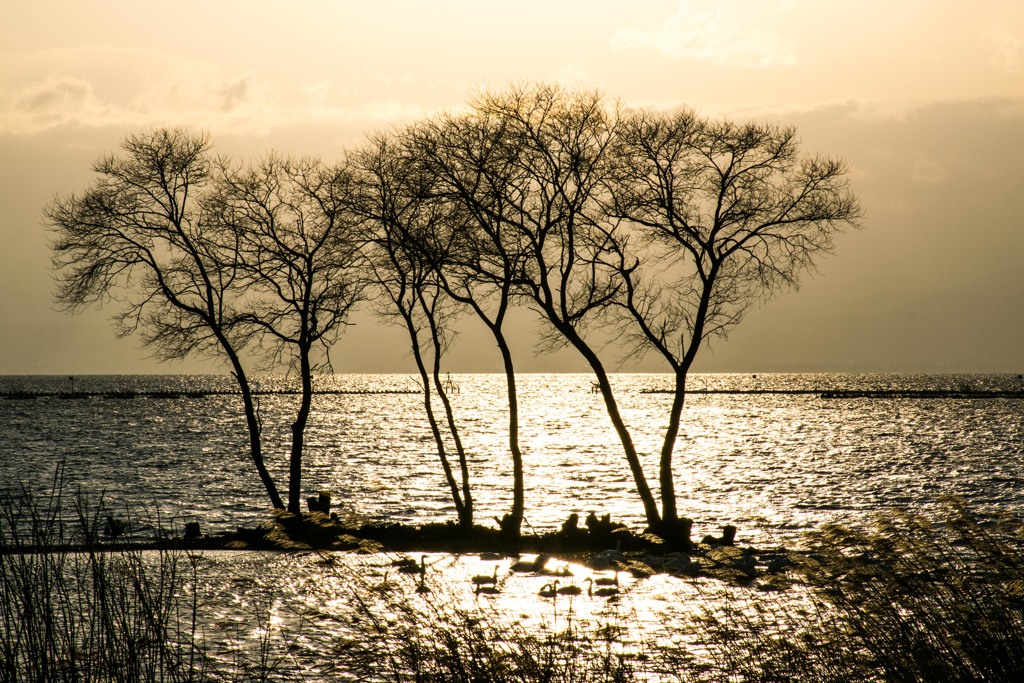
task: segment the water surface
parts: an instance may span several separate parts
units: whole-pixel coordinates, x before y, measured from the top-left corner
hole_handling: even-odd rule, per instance
[[[823,399],[818,394],[714,393],[690,396],[676,447],[676,477],[680,512],[695,519],[694,534],[717,533],[723,524],[737,524],[742,541],[787,540],[826,520],[868,520],[873,512],[893,505],[926,511],[946,495],[960,496],[979,509],[1020,508],[1022,502],[1024,401],[1011,399]],[[212,376],[0,377],[0,392],[49,391],[57,396],[0,400],[0,482],[9,487],[21,482],[39,491],[49,486],[57,463],[65,462],[66,485],[104,496],[107,504],[159,512],[165,520],[198,520],[211,532],[264,520],[269,502],[248,456],[239,396],[231,395],[67,399],[60,392],[190,391],[233,390],[231,378]],[[374,519],[415,523],[455,518],[419,395],[412,393],[318,394],[307,434],[303,495],[329,490],[337,500]],[[634,526],[643,526],[642,510],[617,437],[588,375],[521,374],[521,440],[526,468],[528,531],[554,529],[571,513],[603,512]],[[511,478],[503,375],[452,375],[460,391],[452,397],[462,437],[470,456],[478,521],[487,524],[509,510]],[[699,390],[805,390],[923,388],[1017,389],[1020,381],[1016,375],[853,375],[849,374],[743,375],[694,375],[690,387]],[[672,386],[667,375],[614,375],[617,396],[656,492],[656,463],[671,396],[654,391]],[[267,463],[285,493],[290,423],[296,396],[273,393],[259,397]],[[406,375],[343,375],[318,378],[318,388],[338,391],[411,391],[416,379]],[[257,382],[266,391],[294,386],[286,377],[265,377]]]

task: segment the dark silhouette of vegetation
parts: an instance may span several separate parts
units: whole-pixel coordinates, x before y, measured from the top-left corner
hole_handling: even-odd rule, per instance
[[[0,681],[201,681],[212,680],[193,619],[195,605],[180,593],[186,583],[195,580],[194,568],[183,551],[163,549],[148,557],[136,550],[111,551],[101,544],[102,508],[78,496],[69,507],[62,499],[59,476],[51,495],[36,497],[24,489],[5,492],[0,498]],[[86,549],[77,553],[68,549],[71,542]]]
[[[404,149],[391,138],[382,135],[353,156],[353,165],[360,170],[360,189],[351,199],[353,211],[367,222],[369,266],[383,305],[378,308],[384,318],[397,318],[409,334],[411,352],[419,374],[424,398],[424,408],[449,490],[461,526],[468,531],[474,523],[473,502],[467,455],[461,439],[445,381],[441,377],[443,355],[448,346],[450,321],[456,314],[440,280],[437,253],[446,251],[446,217],[423,188],[430,181],[412,162]],[[434,394],[442,402],[446,428],[456,452],[460,476],[457,480],[448,455],[447,441],[435,411]]]
[[[296,373],[302,390],[291,432],[288,508],[292,513],[301,513],[304,436],[312,405],[312,373],[330,369],[329,347],[343,328],[351,308],[362,299],[366,284],[361,248],[362,226],[346,208],[353,181],[347,167],[331,167],[315,159],[288,159],[272,154],[247,167],[230,166],[222,161],[212,191],[203,198],[206,220],[231,239],[239,259],[232,266],[239,292],[238,321],[270,367],[284,367]]]
[[[711,120],[688,110],[672,113],[625,109],[600,94],[540,85],[478,95],[463,112],[449,113],[374,137],[339,167],[271,155],[248,167],[210,159],[208,140],[173,130],[128,138],[125,157],[106,157],[96,167],[102,178],[85,196],[55,200],[49,208],[60,304],[72,311],[113,298],[124,304],[116,319],[121,334],[137,333],[165,359],[203,352],[226,359],[240,385],[254,462],[275,507],[283,506],[261,454],[259,418],[241,356],[294,370],[302,385],[292,430],[288,509],[300,513],[304,433],[312,405],[312,372],[330,368],[329,347],[372,280],[378,313],[405,326],[422,385],[427,418],[460,524],[469,530],[474,522],[469,466],[442,362],[454,339],[455,320],[468,312],[490,330],[501,357],[508,397],[508,444],[512,465],[512,506],[499,525],[513,539],[520,535],[526,508],[526,470],[519,441],[519,401],[507,324],[513,308],[528,308],[540,320],[540,348],[572,347],[587,361],[624,453],[650,531],[686,548],[692,522],[678,510],[674,463],[690,372],[702,347],[733,329],[750,309],[798,283],[819,256],[833,251],[835,234],[858,223],[860,212],[842,160],[801,155],[794,129],[772,124]],[[606,349],[613,339],[614,348],[635,358],[654,351],[671,371],[674,385],[658,459],[656,496],[610,380]]]
[[[211,184],[214,170],[209,139],[174,129],[127,136],[122,145],[124,156],[106,155],[92,167],[100,177],[84,194],[55,199],[44,212],[54,235],[52,245],[57,284],[56,301],[67,311],[75,312],[111,301],[122,305],[114,319],[119,336],[136,334],[164,360],[180,359],[192,354],[223,357],[239,385],[250,442],[250,455],[274,507],[284,507],[276,486],[264,463],[258,415],[249,377],[239,352],[249,344],[252,330],[241,324],[242,311],[236,310],[240,274],[233,265],[241,260],[236,242],[222,239],[224,232],[206,225],[196,204],[198,195]]]
[[[340,209],[347,175],[316,161],[287,160],[272,156],[246,169],[212,157],[209,139],[177,130],[159,130],[125,138],[122,156],[108,155],[94,165],[98,180],[84,194],[55,199],[44,212],[54,235],[52,246],[59,305],[72,312],[111,301],[121,304],[114,321],[121,336],[136,334],[164,360],[179,359],[197,353],[226,361],[240,388],[253,461],[274,507],[285,507],[263,458],[260,420],[243,353],[296,370],[302,385],[301,400],[293,426],[288,508],[299,512],[303,435],[310,411],[312,371],[325,364],[312,361],[315,347],[327,348],[341,329],[348,311],[361,295],[355,234]]]
[[[660,523],[660,515],[631,436],[616,403],[604,363],[587,336],[588,329],[620,293],[613,271],[603,265],[602,256],[608,248],[606,231],[599,228],[599,194],[612,169],[611,151],[616,132],[618,111],[608,108],[598,92],[570,95],[557,88],[543,86],[533,89],[514,89],[506,93],[480,96],[471,106],[478,115],[500,122],[487,155],[481,157],[485,176],[495,181],[481,184],[483,191],[464,196],[463,201],[504,225],[525,254],[516,271],[516,288],[549,327],[540,343],[549,348],[570,344],[584,357],[592,369],[620,440],[649,524],[656,529]]]
[[[793,129],[764,124],[739,125],[702,119],[690,111],[672,115],[626,110],[609,104],[600,93],[567,92],[555,87],[541,86],[478,96],[465,114],[451,114],[406,130],[406,156],[421,164],[430,181],[417,188],[441,207],[446,250],[428,254],[450,296],[473,309],[495,335],[509,379],[510,443],[514,463],[520,467],[514,373],[502,326],[510,304],[525,302],[547,325],[542,347],[572,346],[587,360],[621,443],[651,530],[686,545],[691,521],[679,517],[672,460],[686,394],[686,379],[699,351],[712,336],[726,334],[750,308],[784,287],[793,286],[817,255],[831,251],[834,233],[855,223],[860,211],[847,187],[844,163],[815,157],[800,159]],[[660,509],[616,399],[600,349],[608,340],[591,332],[610,323],[636,354],[657,351],[675,375],[675,390],[659,460]],[[513,506],[513,524],[521,521],[519,499]],[[517,472],[515,488],[522,486],[521,472]]]
[[[411,148],[409,154],[433,180],[429,190],[431,200],[444,206],[449,218],[449,230],[454,233],[450,248],[442,254],[435,254],[441,284],[451,298],[470,310],[486,327],[494,339],[502,359],[508,404],[508,442],[512,465],[512,503],[510,512],[499,521],[502,531],[513,540],[520,535],[525,513],[525,477],[523,455],[519,440],[519,401],[511,348],[505,332],[508,316],[514,304],[522,297],[516,281],[528,257],[522,236],[509,228],[504,219],[502,189],[513,179],[501,173],[512,169],[487,163],[505,127],[501,120],[484,116],[457,116],[447,115],[403,130],[403,142]],[[486,194],[486,209],[474,199]]]
[[[673,456],[687,390],[687,377],[700,350],[714,336],[725,336],[751,308],[782,289],[796,286],[800,275],[813,267],[815,257],[832,251],[835,233],[856,224],[861,212],[848,186],[846,165],[840,160],[818,157],[801,157],[794,129],[770,124],[707,120],[688,110],[669,115],[639,111],[622,118],[614,149],[615,167],[608,182],[606,199],[608,255],[601,258],[615,269],[620,290],[608,311],[635,355],[654,351],[663,358],[675,377],[674,394],[660,456],[661,522],[671,535],[679,520],[674,484]]]

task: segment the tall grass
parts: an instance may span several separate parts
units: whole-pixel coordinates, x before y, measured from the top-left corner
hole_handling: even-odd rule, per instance
[[[864,669],[888,681],[1024,681],[1024,524],[1013,516],[983,521],[956,501],[947,501],[939,519],[906,513],[892,513],[879,517],[873,529],[865,531],[842,526],[826,526],[812,536],[812,550],[800,567],[808,584],[814,588],[819,601],[836,615],[836,629],[846,644],[826,650],[837,665],[845,667],[859,662]]]
[[[182,599],[179,590],[191,571],[188,555],[175,551],[112,551],[98,542],[98,509],[91,509],[82,498],[76,499],[70,520],[58,489],[41,498],[23,490],[0,497],[0,681],[206,681],[201,654],[194,640],[194,605]]]
[[[1024,525],[1016,517],[982,520],[956,501],[948,501],[937,516],[895,512],[882,513],[870,529],[830,524],[810,534],[807,551],[792,555],[797,586],[771,608],[750,609],[742,604],[709,606],[700,628],[710,648],[710,665],[700,675],[679,673],[680,680],[803,682],[887,681],[900,682],[1024,681]]]
[[[617,652],[613,629],[589,627],[565,618],[558,629],[530,629],[500,614],[481,608],[471,610],[451,608],[442,600],[430,599],[422,603],[396,599],[386,601],[386,607],[359,599],[348,623],[356,635],[337,644],[337,655],[343,659],[346,669],[361,679],[400,682],[515,683],[626,683],[638,680],[632,660]]]
[[[58,484],[49,495],[35,496],[25,491],[0,496],[0,681],[165,681],[170,682],[313,680],[414,682],[579,683],[657,681],[733,683],[883,681],[1024,681],[1024,527],[1018,518],[981,519],[952,501],[939,513],[927,516],[896,512],[881,515],[870,529],[830,524],[810,534],[806,548],[790,554],[790,589],[765,594],[750,586],[716,587],[693,604],[697,616],[659,626],[682,637],[656,642],[624,611],[602,612],[601,621],[575,619],[571,610],[556,613],[546,626],[529,625],[486,605],[464,607],[438,584],[432,593],[415,593],[358,575],[333,577],[351,593],[341,614],[329,614],[324,627],[313,620],[299,622],[291,639],[272,638],[268,612],[257,610],[255,631],[243,624],[237,633],[220,633],[214,623],[203,623],[201,558],[184,551],[116,549],[101,534],[103,509],[79,498],[63,501]],[[234,658],[212,655],[206,640],[240,642],[253,632],[262,633],[255,655],[241,648]],[[315,661],[286,669],[296,652]],[[272,577],[264,577],[270,600],[279,598]],[[346,573],[345,562],[333,556],[325,565]],[[321,604],[335,604],[336,592],[324,595]]]

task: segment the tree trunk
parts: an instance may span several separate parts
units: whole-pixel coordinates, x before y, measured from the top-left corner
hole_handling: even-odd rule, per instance
[[[436,392],[442,402],[445,412],[446,420],[458,457],[461,478],[463,507],[460,513],[460,526],[468,530],[472,527],[474,514],[468,462],[464,447],[459,434],[452,407],[446,390],[440,378],[440,362],[442,343],[431,311],[421,296],[420,301],[426,315],[430,329],[434,353],[432,367],[432,376]]]
[[[410,316],[403,311],[402,314],[410,336],[413,355],[422,383],[424,394],[424,406],[430,428],[437,447],[440,461],[456,510],[460,524],[464,524],[465,512],[464,505],[459,492],[459,487],[447,457],[444,441],[433,410],[430,388],[430,378],[424,362],[414,324]]]
[[[676,498],[673,465],[674,448],[678,435],[682,412],[685,400],[687,372],[680,368],[676,370],[674,396],[669,416],[668,423],[660,456],[659,467],[659,482],[661,493],[663,522],[667,525],[674,525],[678,519],[677,502]]]
[[[299,409],[291,428],[292,434],[292,440],[289,465],[289,495],[288,510],[297,515],[302,513],[301,498],[302,461],[304,444],[304,433],[311,410],[312,394],[311,368],[309,358],[310,349],[308,344],[301,344],[299,349],[301,386],[301,396]]]
[[[261,428],[256,411],[253,395],[246,375],[237,356],[226,340],[221,340],[222,348],[224,348],[233,368],[233,374],[239,386],[242,395],[243,403],[250,443],[250,454],[274,508],[281,509],[285,507],[272,477],[266,467],[262,456],[261,435]]]
[[[505,371],[508,401],[509,445],[513,466],[513,493],[512,510],[507,520],[502,523],[502,531],[516,538],[520,537],[522,524],[525,514],[525,483],[523,461],[519,438],[518,397],[513,363],[509,347],[499,327],[493,327],[493,332],[501,353]]]
[[[444,408],[449,431],[452,436],[458,458],[460,471],[463,506],[460,516],[460,525],[467,529],[472,528],[474,515],[467,456],[454,419],[454,415],[448,395],[440,378],[439,366],[435,363],[432,376],[437,395],[441,400]]]
[[[605,403],[608,414],[619,437],[634,479],[636,489],[643,505],[648,526],[655,531],[662,530],[662,518],[659,513],[656,500],[650,488],[637,452],[629,431],[622,418],[606,372],[599,358],[573,328],[564,325],[559,328],[563,334],[588,362],[596,376],[602,397]]]
[[[693,523],[689,519],[681,522],[678,515],[673,466],[674,451],[686,397],[688,375],[698,352],[703,338],[703,331],[709,308],[709,298],[714,286],[718,271],[718,264],[713,264],[708,274],[695,317],[693,331],[686,351],[679,363],[674,365],[675,373],[675,384],[671,409],[659,461],[659,483],[661,491],[663,522],[664,526],[663,535],[685,545],[689,543],[689,525]]]

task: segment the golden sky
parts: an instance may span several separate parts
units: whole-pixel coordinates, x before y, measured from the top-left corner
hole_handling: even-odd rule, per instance
[[[812,0],[559,1],[305,2],[28,2],[6,1],[0,31],[0,349],[0,374],[194,371],[211,367],[196,363],[159,366],[133,340],[115,340],[104,310],[71,317],[52,310],[47,240],[39,210],[54,195],[82,191],[90,181],[89,163],[133,131],[163,125],[202,128],[212,133],[218,151],[249,157],[271,149],[334,158],[369,131],[460,105],[477,89],[540,81],[598,88],[628,104],[667,108],[689,105],[709,115],[767,118],[796,125],[807,150],[846,157],[866,214],[863,230],[846,235],[815,277],[758,311],[703,358],[702,369],[726,371],[1024,371],[1024,214],[1018,207],[1024,184],[1024,4],[1015,0],[843,2]],[[408,367],[400,339],[364,319],[332,355],[339,370],[388,370]],[[521,353],[524,370],[583,369],[570,354],[538,359],[525,347]],[[498,369],[483,347],[458,351],[462,370]]]

